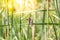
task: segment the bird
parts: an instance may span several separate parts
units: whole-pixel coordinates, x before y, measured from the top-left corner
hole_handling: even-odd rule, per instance
[[[33,19],[31,18],[26,19],[28,20],[28,23],[32,25],[33,23]]]

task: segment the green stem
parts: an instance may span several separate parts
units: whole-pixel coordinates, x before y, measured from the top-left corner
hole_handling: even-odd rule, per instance
[[[54,24],[53,23],[53,28],[55,35],[56,40],[58,40],[56,29]],[[51,17],[50,17],[52,24],[53,22],[53,21]]]

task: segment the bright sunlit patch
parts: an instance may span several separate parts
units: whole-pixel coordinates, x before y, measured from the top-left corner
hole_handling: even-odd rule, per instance
[[[15,0],[15,4],[14,2],[15,5],[14,6],[17,12],[23,11],[34,10],[36,7],[36,2],[37,4],[36,0]]]
[[[24,0],[15,0],[14,3],[14,7],[16,10],[16,12],[22,12],[24,9]]]
[[[12,8],[12,4],[8,4],[8,7],[9,9]]]
[[[13,5],[12,4],[12,0],[10,0],[7,4],[9,5],[7,5],[10,13],[11,12],[12,12],[14,9],[18,16],[21,12],[22,13],[26,12],[25,15],[28,11],[29,12],[36,9],[36,5],[37,1],[35,0],[15,0],[13,1]],[[13,6],[13,8],[11,7]],[[18,12],[18,13],[17,14],[17,12]]]
[[[24,0],[14,0],[21,5],[24,4]]]

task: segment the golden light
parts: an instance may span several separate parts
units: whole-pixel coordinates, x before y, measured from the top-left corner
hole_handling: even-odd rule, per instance
[[[27,11],[36,9],[36,7],[37,1],[35,0],[15,0],[14,5],[15,8],[17,12],[23,11]]]
[[[15,0],[15,2],[20,4],[20,5],[24,4],[24,0]]]
[[[8,8],[11,9],[12,8],[12,4],[8,4]]]
[[[19,12],[20,12],[24,10],[24,0],[15,0],[14,3],[14,7],[18,13]]]
[[[31,10],[35,10],[36,8],[37,1],[36,0],[9,0],[7,4],[8,5],[3,5],[6,6],[8,6],[9,12],[12,12],[13,9],[15,9],[15,12],[19,12],[17,14],[19,15],[20,12],[30,12]],[[11,2],[13,1],[13,3]],[[12,8],[12,6],[13,6],[13,7]]]
[[[4,3],[2,3],[2,7],[5,7],[7,5]]]

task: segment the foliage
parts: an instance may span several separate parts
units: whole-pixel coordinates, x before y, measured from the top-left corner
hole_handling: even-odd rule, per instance
[[[59,7],[59,2],[58,1],[60,0],[50,0],[52,1],[44,0],[24,0],[26,1],[23,0],[19,1],[21,0],[16,1],[18,0],[1,0],[0,3],[0,12],[1,10],[0,15],[0,40],[60,40],[60,35],[59,37],[60,33],[60,30],[59,32],[60,28],[60,24],[59,26],[60,22],[60,11],[58,5]]]

